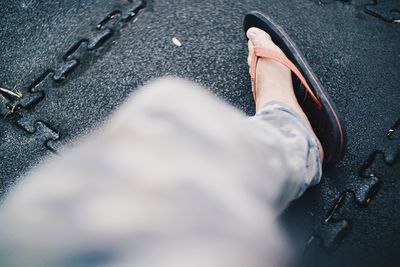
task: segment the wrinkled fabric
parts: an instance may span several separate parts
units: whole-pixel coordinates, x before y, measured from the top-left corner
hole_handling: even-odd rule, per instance
[[[165,78],[151,83],[136,91],[97,131],[81,139],[76,146],[60,153],[60,157],[49,159],[22,179],[9,194],[0,211],[0,265],[41,267],[52,266],[102,266],[179,267],[183,266],[216,267],[272,267],[285,266],[290,256],[290,246],[275,219],[290,201],[300,196],[309,186],[317,183],[321,175],[321,165],[316,138],[312,132],[290,108],[279,102],[270,102],[251,118],[216,98],[198,85],[175,78]]]

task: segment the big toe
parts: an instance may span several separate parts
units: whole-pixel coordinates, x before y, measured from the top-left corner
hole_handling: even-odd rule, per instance
[[[254,27],[247,29],[247,36],[248,38],[255,47],[261,47],[270,46],[272,43],[273,45],[271,38],[269,34],[262,30],[258,28]]]

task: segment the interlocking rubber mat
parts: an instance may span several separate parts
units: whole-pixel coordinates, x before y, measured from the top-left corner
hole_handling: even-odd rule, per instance
[[[49,155],[70,144],[79,136],[86,133],[105,120],[120,103],[136,88],[150,79],[167,75],[175,75],[193,80],[203,85],[218,96],[249,115],[254,113],[246,62],[247,50],[242,24],[244,14],[251,10],[258,10],[267,14],[283,26],[302,50],[317,75],[336,103],[346,122],[349,140],[348,151],[343,161],[335,168],[326,169],[321,183],[292,204],[280,218],[303,258],[300,266],[394,266],[400,250],[400,16],[400,2],[396,0],[299,0],[283,1],[273,0],[215,1],[159,0],[84,0],[59,1],[11,0],[0,2],[0,50],[0,87],[13,91],[0,91],[0,195],[2,199],[23,174]]]

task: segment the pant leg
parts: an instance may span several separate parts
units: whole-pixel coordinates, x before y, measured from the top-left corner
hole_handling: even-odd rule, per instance
[[[85,138],[74,150],[62,152],[62,157],[44,164],[29,175],[11,192],[0,211],[0,262],[6,266],[90,266],[94,262],[99,266],[138,266],[142,267],[159,266],[257,267],[282,266],[289,253],[285,238],[275,220],[278,211],[305,188],[303,178],[307,177],[306,160],[301,160],[303,155],[308,153],[306,144],[310,138],[293,115],[285,115],[284,108],[270,105],[250,120],[241,113],[192,83],[173,79],[165,79],[145,86],[129,99],[108,121],[99,131]],[[292,122],[299,140],[288,135],[290,123],[281,125],[274,120],[278,115]],[[288,194],[282,194],[287,184],[295,188]],[[294,152],[299,154],[296,164],[290,162]]]
[[[283,142],[281,143],[282,149],[286,149],[287,156],[287,161],[283,167],[291,171],[291,172],[285,181],[279,194],[274,201],[276,209],[279,211],[284,209],[291,201],[301,196],[309,186],[319,183],[322,172],[322,167],[319,148],[317,138],[314,133],[304,121],[295,111],[285,104],[277,101],[273,101],[268,103],[260,109],[254,117],[249,119],[258,126],[256,131],[260,131],[259,138],[260,145],[268,141],[270,136],[263,134],[264,130],[272,128],[277,129],[282,137]]]

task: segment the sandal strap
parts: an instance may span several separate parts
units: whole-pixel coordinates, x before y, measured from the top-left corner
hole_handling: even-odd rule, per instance
[[[304,77],[296,66],[284,55],[278,52],[268,48],[262,47],[255,47],[251,56],[252,57],[252,61],[250,69],[250,73],[252,84],[252,89],[254,100],[256,99],[256,70],[257,62],[258,58],[266,58],[274,60],[284,65],[292,71],[300,81],[303,86],[305,87],[306,91],[310,96],[315,104],[317,104],[318,108],[322,107],[321,103],[312,90]]]

